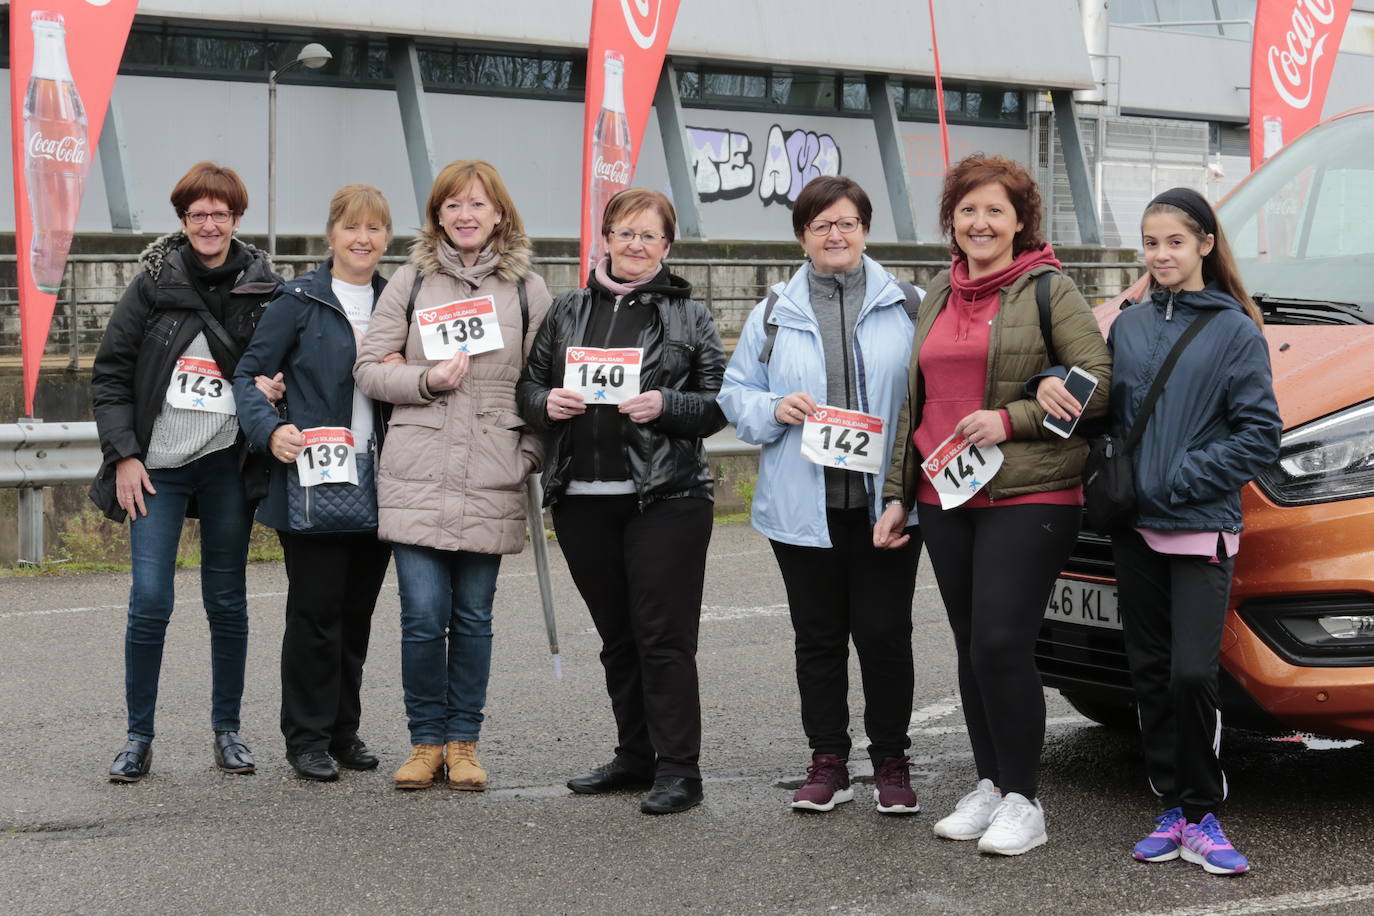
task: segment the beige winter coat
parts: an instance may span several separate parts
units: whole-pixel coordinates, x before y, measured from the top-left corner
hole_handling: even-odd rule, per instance
[[[526,540],[524,477],[542,467],[542,446],[538,436],[527,429],[516,409],[515,388],[524,360],[552,300],[543,279],[532,271],[528,247],[503,253],[500,265],[475,288],[442,271],[432,246],[421,241],[411,251],[410,262],[396,271],[377,303],[353,371],[358,388],[367,396],[395,404],[377,474],[380,539],[394,543],[489,554],[518,553]],[[424,277],[416,304],[417,309],[490,294],[495,302],[505,348],[473,356],[468,374],[454,390],[429,394],[422,379],[434,361],[425,358],[416,322],[406,320],[407,305],[417,269]],[[529,305],[529,324],[520,347],[522,317],[515,281],[524,277]],[[404,352],[405,364],[383,365],[382,358],[396,351]]]

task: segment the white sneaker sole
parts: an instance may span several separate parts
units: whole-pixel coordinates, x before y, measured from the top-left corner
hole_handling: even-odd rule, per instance
[[[821,812],[827,812],[833,810],[837,804],[850,802],[853,798],[852,787],[835,791],[829,803],[822,805],[807,801],[792,801],[791,807],[798,810],[807,810]]]
[[[884,807],[880,802],[880,792],[876,788],[873,792],[873,796],[877,812],[885,814],[891,814],[902,815],[919,813],[920,809],[919,802],[915,806],[895,805]]]
[[[1228,875],[1243,874],[1248,871],[1248,867],[1241,869],[1229,869],[1214,865],[1208,862],[1202,857],[1183,846],[1180,850],[1180,856],[1184,861],[1201,866],[1210,874],[1221,875]]]
[[[957,833],[942,825],[943,822],[937,822],[933,827],[933,832],[935,836],[945,839],[957,841],[969,841],[976,840],[982,837],[986,828],[975,832],[963,833]]]
[[[1014,856],[1023,854],[1037,847],[1045,844],[1048,840],[1047,833],[1042,833],[1019,846],[1012,848],[998,848],[986,842],[986,836],[980,841],[978,847],[980,853],[1008,856]]]

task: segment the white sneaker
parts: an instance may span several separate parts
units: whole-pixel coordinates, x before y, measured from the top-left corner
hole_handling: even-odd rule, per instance
[[[954,840],[974,840],[982,836],[992,819],[993,813],[1002,801],[1001,795],[989,779],[981,779],[975,790],[964,796],[956,805],[954,812],[934,824],[933,831],[936,836]]]
[[[1017,793],[1008,793],[993,813],[991,821],[977,845],[980,852],[1004,855],[1020,855],[1048,841],[1043,811],[1038,801],[1031,801]]]

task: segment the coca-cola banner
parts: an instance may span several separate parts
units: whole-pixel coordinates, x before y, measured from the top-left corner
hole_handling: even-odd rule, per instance
[[[600,222],[605,205],[612,195],[630,185],[680,0],[593,0],[587,64],[581,226],[581,279],[584,283],[588,270],[605,254]]]
[[[10,7],[10,75],[19,301],[26,412],[32,415],[38,373],[85,186],[137,0],[12,0]]]
[[[1258,0],[1255,17],[1251,77],[1250,144],[1252,170],[1321,119],[1323,105],[1353,0]]]

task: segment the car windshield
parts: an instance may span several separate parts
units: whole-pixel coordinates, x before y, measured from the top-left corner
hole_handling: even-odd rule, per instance
[[[1220,219],[1227,232],[1249,292],[1286,299],[1313,300],[1354,304],[1368,315],[1374,315],[1374,111],[1335,119],[1306,133],[1254,173],[1219,208]]]

